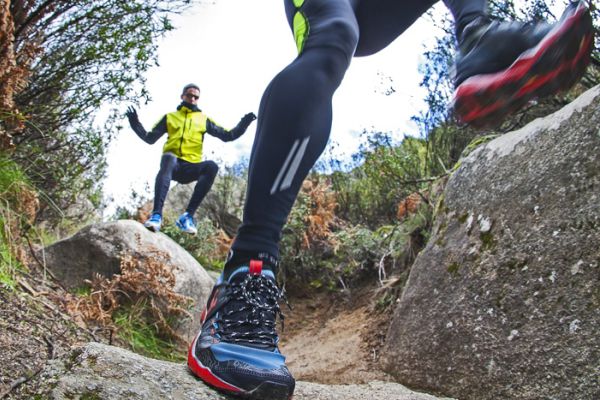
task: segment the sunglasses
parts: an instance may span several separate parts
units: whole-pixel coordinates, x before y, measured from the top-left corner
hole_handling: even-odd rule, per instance
[[[194,94],[188,93],[187,92],[184,96],[192,99],[197,100],[199,99],[199,96]]]

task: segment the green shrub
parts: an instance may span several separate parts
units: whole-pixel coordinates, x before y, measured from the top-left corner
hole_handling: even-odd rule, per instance
[[[182,232],[167,216],[163,224],[162,232],[166,234],[181,246],[201,264],[204,268],[218,271],[222,270],[226,254],[221,250],[220,241],[221,236],[219,231],[208,218],[204,218],[196,222],[198,231],[197,235],[192,235]]]
[[[37,198],[35,193],[29,184],[25,174],[6,154],[0,154],[0,284],[10,288],[15,288],[15,273],[24,268],[23,264],[24,254],[22,240],[22,235],[31,225],[36,214],[38,206]]]

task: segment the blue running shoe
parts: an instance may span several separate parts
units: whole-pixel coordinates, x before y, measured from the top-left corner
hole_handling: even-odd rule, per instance
[[[222,274],[212,291],[202,315],[202,328],[190,346],[188,354],[188,365],[192,372],[206,383],[224,392],[252,399],[286,400],[291,399],[295,386],[295,381],[285,364],[285,357],[279,352],[278,345],[279,339],[275,329],[277,315],[283,322],[284,317],[280,310],[278,302],[283,296],[276,284],[274,274],[271,270],[262,268],[264,262],[252,259],[248,266],[239,267],[226,279]]]
[[[145,220],[144,226],[148,229],[154,232],[159,232],[162,224],[162,219],[161,214],[155,213],[146,221]]]
[[[192,216],[187,212],[186,212],[180,216],[176,222],[177,227],[179,227],[183,232],[188,233],[194,235],[197,233],[197,229],[195,225],[195,223]]]

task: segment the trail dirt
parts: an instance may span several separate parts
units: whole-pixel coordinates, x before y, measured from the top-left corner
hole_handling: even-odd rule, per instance
[[[286,313],[285,328],[282,333],[281,350],[286,357],[288,367],[297,380],[328,384],[359,384],[375,381],[392,381],[391,377],[382,370],[379,362],[380,352],[387,329],[388,313],[373,311],[368,289],[361,292],[353,295],[319,293],[291,299],[293,310]]]

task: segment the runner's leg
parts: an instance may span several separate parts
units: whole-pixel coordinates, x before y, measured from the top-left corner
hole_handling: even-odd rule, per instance
[[[211,188],[218,171],[218,165],[213,161],[205,161],[198,163],[192,163],[182,160],[178,160],[179,165],[176,172],[173,175],[173,180],[183,184],[187,184],[196,181],[195,187],[187,207],[185,211],[192,216],[193,216],[204,198]]]
[[[171,153],[166,153],[162,155],[161,160],[160,169],[155,180],[155,190],[153,210],[153,214],[156,213],[162,215],[162,211],[169,188],[172,177],[177,165],[177,157]]]

